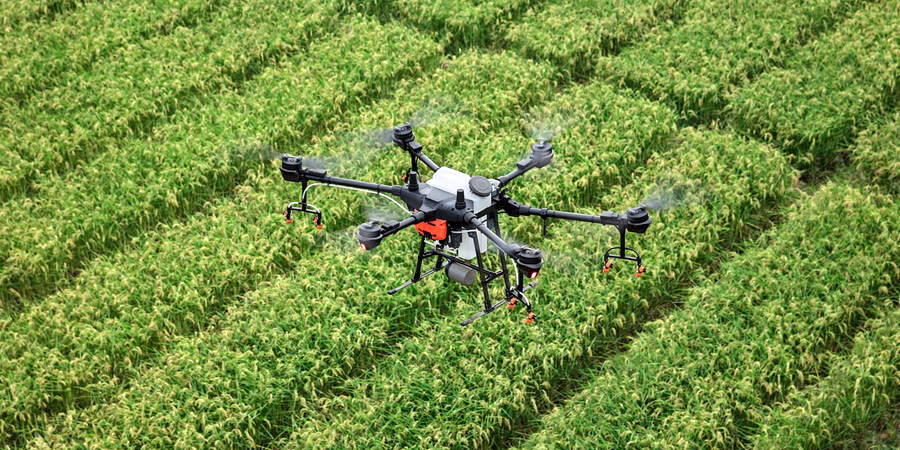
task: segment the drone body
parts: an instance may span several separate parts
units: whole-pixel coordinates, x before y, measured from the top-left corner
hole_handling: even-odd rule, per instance
[[[329,185],[397,197],[405,203],[410,216],[402,221],[368,222],[361,225],[356,236],[364,250],[373,250],[386,237],[411,226],[415,227],[421,237],[415,273],[410,280],[388,293],[394,293],[442,269],[450,279],[465,285],[480,282],[484,299],[483,310],[463,322],[464,326],[505,304],[512,310],[519,302],[525,304],[528,324],[537,319],[524,293],[536,285],[536,280],[525,285],[525,281],[536,278],[543,264],[542,252],[537,249],[507,243],[500,236],[498,214],[505,213],[511,217],[532,216],[597,223],[616,227],[620,233],[620,245],[609,249],[604,256],[604,273],[611,267],[610,258],[637,262],[637,276],[641,276],[645,270],[636,251],[625,246],[625,232],[644,233],[652,221],[644,205],[630,209],[625,215],[605,211],[598,216],[535,208],[520,204],[509,197],[503,188],[507,183],[531,169],[543,167],[550,163],[554,155],[551,144],[543,141],[534,144],[529,157],[519,161],[512,172],[494,179],[468,175],[448,167],[440,167],[422,152],[422,146],[416,141],[410,123],[393,128],[393,141],[410,155],[410,168],[403,177],[404,185],[384,185],[328,176],[325,170],[304,168],[300,157],[284,155],[280,170],[285,181],[302,183],[301,202],[290,202],[283,214],[291,223],[293,211],[314,214],[316,224],[321,228],[321,211],[307,203],[307,190],[314,185]],[[486,269],[484,254],[488,248],[488,240],[497,248],[501,266],[499,270]],[[497,278],[502,278],[505,286],[505,297],[495,303],[490,299],[488,285]],[[429,181],[419,183],[419,161],[435,173]],[[423,263],[431,258],[435,260],[433,266],[423,274]],[[516,267],[510,280],[509,260]]]

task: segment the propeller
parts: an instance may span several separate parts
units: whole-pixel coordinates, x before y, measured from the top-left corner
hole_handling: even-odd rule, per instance
[[[664,212],[683,207],[698,201],[701,196],[704,189],[699,180],[675,180],[674,178],[658,177],[657,181],[648,191],[641,203],[645,205],[649,210],[660,212]]]
[[[408,123],[415,129],[435,127],[450,125],[460,120],[466,111],[456,98],[444,96],[428,97],[420,106],[420,107],[402,122]],[[369,145],[379,148],[389,148],[393,143],[393,126],[381,128],[376,128],[360,132],[360,134]]]

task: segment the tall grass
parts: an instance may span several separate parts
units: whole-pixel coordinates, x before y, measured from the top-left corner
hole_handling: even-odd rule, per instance
[[[433,38],[437,40],[452,52],[468,48],[490,46],[508,24],[514,21],[521,13],[532,5],[540,3],[540,0],[379,0],[352,1],[343,0],[341,5],[350,10],[358,10],[414,25],[431,33]]]
[[[900,310],[895,299],[886,303],[879,315],[867,322],[860,333],[853,340],[851,353],[843,357],[835,355],[829,363],[829,372],[818,384],[790,392],[783,402],[773,404],[762,419],[757,434],[749,441],[754,448],[765,449],[796,448],[822,448],[846,442],[861,434],[893,405],[900,399],[900,348],[897,344],[900,340]]]
[[[306,51],[264,71],[239,92],[227,90],[210,95],[202,106],[177,113],[169,123],[159,126],[149,139],[121,139],[119,148],[66,175],[43,180],[35,186],[39,195],[9,201],[10,212],[0,219],[0,258],[6,262],[0,271],[1,299],[7,308],[34,301],[62,285],[91,258],[124,245],[128,239],[157,224],[192,212],[216,195],[229,192],[240,181],[249,164],[256,164],[265,146],[295,144],[309,139],[337,116],[355,111],[367,98],[385,93],[394,80],[434,67],[438,63],[439,46],[401,27],[358,26],[337,28],[337,38],[319,40]],[[367,40],[381,45],[393,39],[397,43],[383,49],[368,44]],[[387,55],[385,51],[402,51],[410,55]],[[66,218],[48,223],[47,218]]]
[[[55,17],[68,11],[82,6],[90,0],[3,0],[0,4],[0,30],[11,30],[28,29],[36,25],[52,21]]]
[[[900,274],[894,261],[900,251],[897,233],[900,215],[890,198],[865,193],[845,185],[830,183],[792,208],[784,221],[719,269],[718,275],[694,286],[684,308],[648,325],[626,352],[606,363],[588,387],[544,420],[544,429],[525,444],[523,448],[552,448],[555,442],[566,442],[573,448],[653,448],[740,447],[769,413],[764,406],[785,399],[789,393],[818,381],[827,367],[828,357],[858,330],[868,317],[877,315],[889,290]]]
[[[855,144],[850,150],[850,157],[858,173],[863,179],[879,184],[895,194],[900,193],[900,113],[895,113],[874,122],[869,128],[861,132]]]

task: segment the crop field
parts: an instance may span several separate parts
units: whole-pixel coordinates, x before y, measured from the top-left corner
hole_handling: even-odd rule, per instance
[[[0,447],[13,449],[236,448],[311,449],[474,448],[485,449],[900,449],[900,104],[900,4],[895,0],[196,0],[0,0]],[[538,139],[552,136],[554,163],[511,181],[508,192],[524,205],[590,214],[650,205],[653,222],[646,234],[628,234],[649,272],[640,277],[623,261],[603,273],[603,251],[618,244],[618,233],[603,225],[548,219],[500,217],[505,239],[544,250],[545,264],[529,297],[539,319],[527,324],[522,308],[502,308],[462,328],[459,323],[482,308],[479,285],[463,286],[438,273],[391,296],[387,292],[412,276],[420,238],[406,229],[365,252],[353,236],[362,222],[405,218],[386,199],[349,190],[312,188],[310,201],[323,211],[321,224],[298,212],[291,224],[281,214],[302,188],[281,178],[278,154],[294,154],[335,176],[391,185],[400,184],[410,156],[390,143],[390,127],[411,120],[417,139],[437,164],[492,179],[509,172]]]

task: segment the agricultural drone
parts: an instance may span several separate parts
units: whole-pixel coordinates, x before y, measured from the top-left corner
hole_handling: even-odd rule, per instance
[[[289,203],[283,214],[290,224],[296,212],[313,214],[316,226],[322,227],[322,212],[307,201],[308,189],[315,185],[329,185],[396,197],[405,203],[409,217],[403,220],[369,221],[359,227],[356,236],[362,249],[370,251],[378,247],[383,239],[412,225],[421,236],[415,270],[411,279],[387,293],[391,295],[443,269],[448,278],[467,286],[479,281],[484,299],[483,310],[461,323],[465,326],[506,304],[511,310],[520,302],[526,307],[528,324],[537,319],[524,293],[536,285],[536,281],[525,282],[536,278],[544,262],[541,250],[506,242],[500,236],[498,214],[504,213],[511,217],[538,216],[546,223],[547,217],[616,226],[620,236],[619,246],[608,249],[604,255],[602,272],[608,272],[612,265],[611,258],[636,262],[638,277],[645,272],[640,255],[626,245],[626,232],[645,233],[651,222],[647,208],[643,205],[632,208],[623,214],[605,211],[598,216],[531,207],[514,201],[504,189],[509,182],[534,168],[542,168],[550,163],[554,155],[552,143],[542,140],[532,145],[530,156],[519,161],[512,172],[494,179],[468,175],[447,167],[439,166],[423,153],[423,146],[416,141],[411,124],[407,122],[393,128],[392,141],[410,155],[410,167],[403,177],[403,185],[385,185],[328,176],[326,170],[304,167],[300,156],[282,155],[280,170],[285,181],[302,183],[301,201]],[[488,247],[488,240],[498,249],[501,270],[487,270],[483,256]],[[502,277],[505,285],[505,297],[494,304],[488,290],[489,282]],[[430,181],[420,182],[419,161],[434,173]],[[423,274],[423,264],[430,258],[435,258],[434,264]],[[510,266],[508,258],[515,267],[515,283],[510,281]]]

